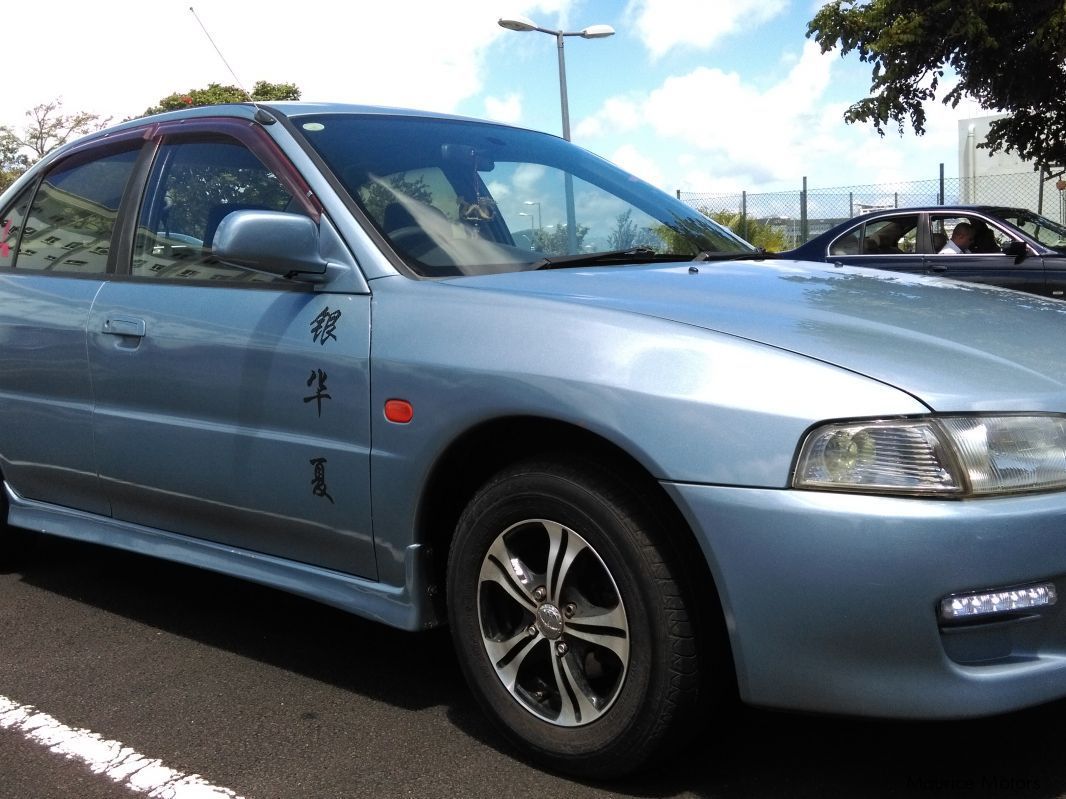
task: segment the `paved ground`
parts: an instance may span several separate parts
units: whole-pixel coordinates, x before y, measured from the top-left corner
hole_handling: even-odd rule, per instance
[[[0,575],[0,697],[36,707],[68,725],[87,729],[249,799],[328,799],[334,797],[685,797],[1055,797],[1066,795],[1066,703],[982,722],[943,724],[882,724],[748,711],[694,745],[687,757],[668,769],[614,785],[584,784],[554,777],[527,766],[496,738],[465,691],[445,633],[412,635],[389,630],[303,600],[206,573],[79,544],[51,540],[35,563],[19,573]],[[0,799],[110,799],[135,795],[9,730],[0,730]]]

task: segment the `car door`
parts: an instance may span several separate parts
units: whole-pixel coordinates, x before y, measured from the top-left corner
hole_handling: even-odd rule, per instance
[[[920,273],[924,270],[923,257],[917,250],[920,217],[917,213],[892,214],[866,219],[832,242],[829,247],[827,261],[838,264],[883,269],[900,272]]]
[[[940,254],[941,247],[933,247],[931,252],[925,256],[927,271],[931,274],[969,282],[983,283],[1038,294],[1047,294],[1043,260],[1029,247],[1027,256],[1020,260],[1014,255],[1005,254],[1003,250],[1015,240],[1006,230],[992,220],[973,213],[961,214],[957,212],[930,213],[930,233],[936,243],[949,241],[957,224],[966,223],[973,228],[975,235],[969,252],[958,254]]]
[[[1042,257],[1045,269],[1045,287],[1048,295],[1058,299],[1066,298],[1066,255],[1056,254],[1047,254]]]
[[[369,295],[316,292],[309,285],[221,264],[210,256],[214,229],[227,213],[249,207],[317,214],[305,185],[262,131],[244,125],[203,122],[174,131],[164,125],[130,242],[127,276],[103,285],[88,320],[88,352],[97,405],[94,421],[101,478],[118,520],[363,576],[374,577],[369,494]]]
[[[109,505],[98,483],[92,428],[92,389],[86,353],[86,325],[92,304],[107,277],[122,199],[142,146],[141,138],[119,136],[102,145],[78,148],[54,164],[38,183],[26,187],[0,214],[0,412],[0,469],[9,485],[24,498],[103,515],[109,514]]]

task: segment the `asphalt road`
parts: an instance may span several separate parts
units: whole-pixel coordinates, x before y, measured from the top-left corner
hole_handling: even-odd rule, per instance
[[[16,573],[0,575],[0,697],[35,707],[70,726],[87,729],[249,799],[384,797],[767,797],[1058,797],[1066,794],[1066,702],[991,720],[937,724],[881,723],[745,711],[713,728],[667,768],[608,786],[571,781],[532,769],[496,737],[465,690],[445,632],[415,635],[390,630],[297,598],[207,573],[72,542],[49,540],[33,563]],[[21,732],[0,729],[0,799],[110,799],[137,795],[27,739]]]

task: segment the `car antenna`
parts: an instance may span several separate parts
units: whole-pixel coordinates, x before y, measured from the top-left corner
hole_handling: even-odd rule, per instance
[[[239,78],[224,56],[192,5],[189,9],[203,31],[208,40],[239,87],[244,93],[248,100],[256,108],[255,120],[261,124],[266,125],[270,125],[275,123],[276,119],[265,110],[258,105]]]

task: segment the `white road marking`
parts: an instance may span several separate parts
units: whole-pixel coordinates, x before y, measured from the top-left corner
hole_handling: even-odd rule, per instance
[[[0,728],[21,732],[27,739],[71,760],[83,762],[94,774],[101,774],[130,789],[156,799],[242,799],[232,790],[212,785],[197,775],[188,775],[164,766],[160,760],[148,758],[117,741],[103,739],[97,734],[84,729],[74,729],[29,705],[21,705],[0,694]]]

